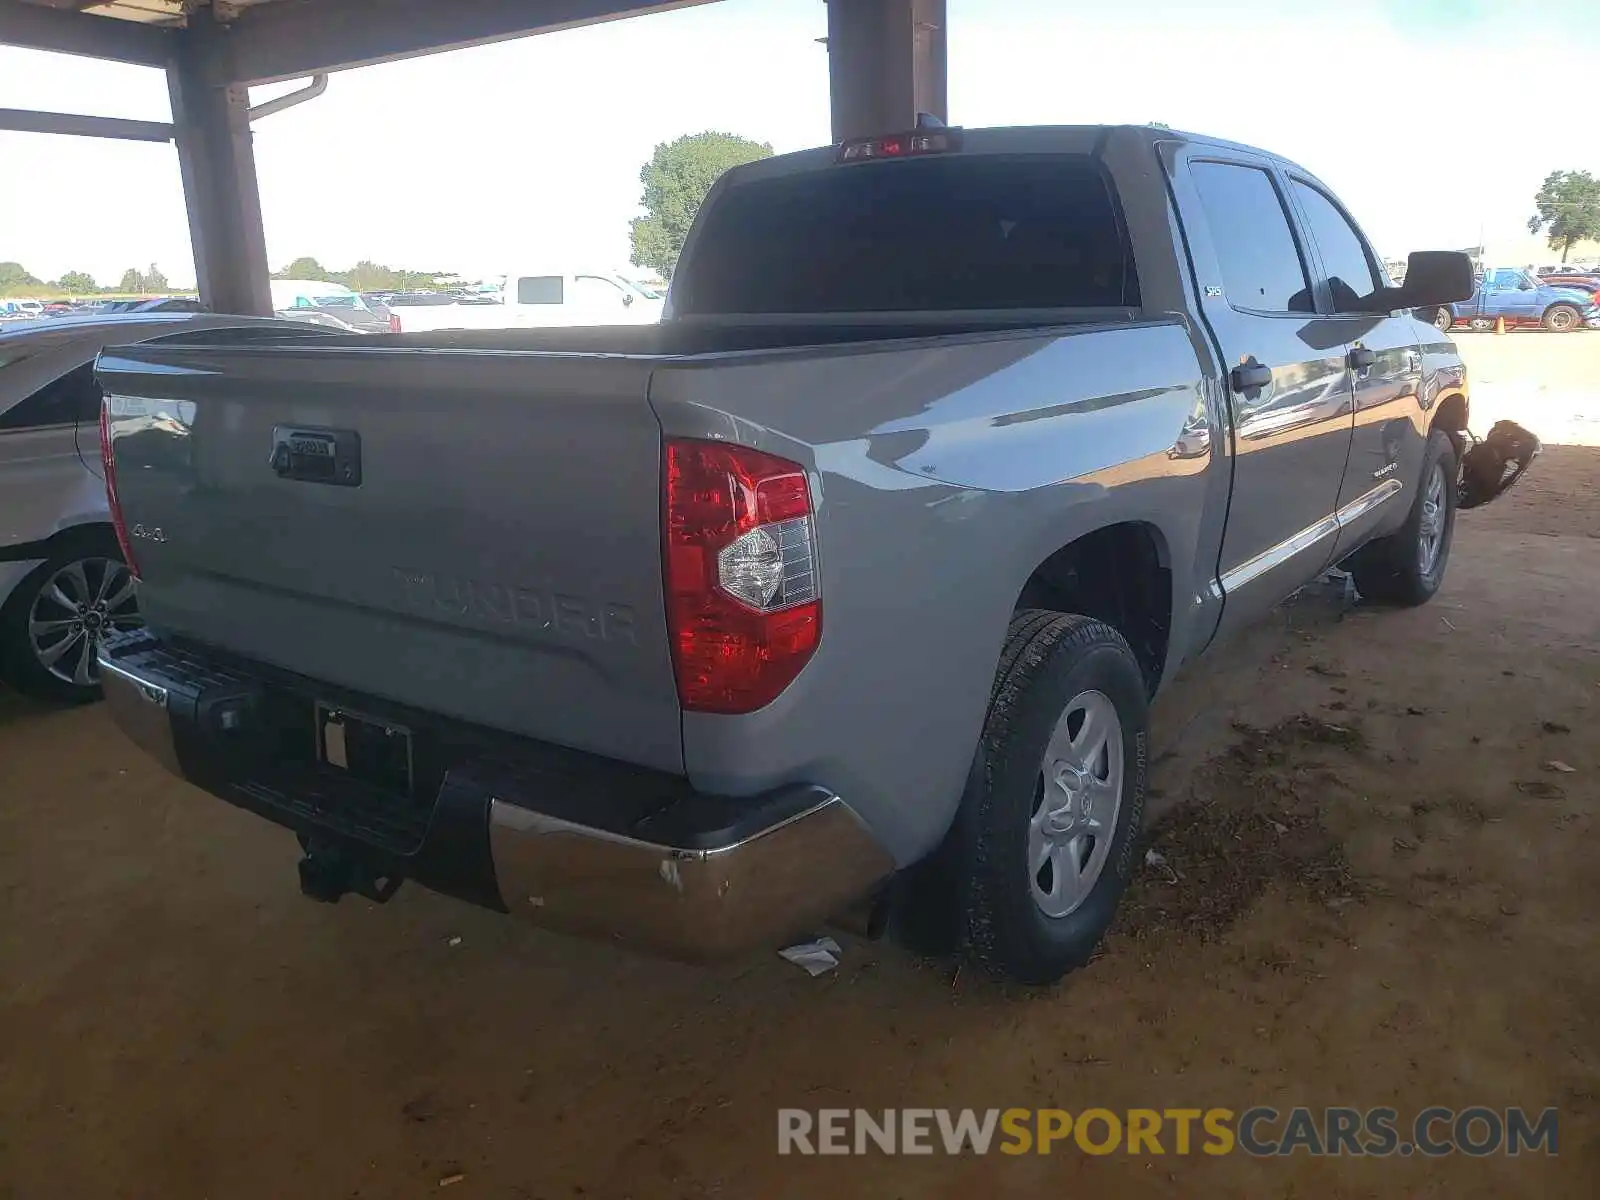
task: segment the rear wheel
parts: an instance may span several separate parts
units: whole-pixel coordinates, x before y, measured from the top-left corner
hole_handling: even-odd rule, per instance
[[[1025,609],[1012,619],[974,767],[944,854],[958,902],[959,941],[967,956],[996,976],[1025,984],[1049,984],[1087,962],[1110,923],[1134,868],[1146,789],[1148,721],[1145,681],[1135,656],[1119,632],[1102,622],[1081,616]]]
[[[19,584],[0,613],[0,661],[9,680],[21,691],[43,699],[67,703],[85,703],[100,696],[97,650],[107,636],[142,625],[132,576],[119,554],[114,538],[92,534],[76,538]]]
[[[1556,304],[1546,311],[1543,318],[1544,329],[1554,332],[1568,332],[1580,327],[1582,319],[1580,311],[1574,306],[1563,304]]]
[[[1436,430],[1430,433],[1417,493],[1405,524],[1395,533],[1365,545],[1346,562],[1358,590],[1365,599],[1378,603],[1411,606],[1423,604],[1435,595],[1444,577],[1453,540],[1457,503],[1459,468],[1454,446],[1447,434]]]
[[[1454,324],[1454,318],[1452,310],[1446,306],[1441,306],[1436,312],[1431,323],[1442,332],[1448,332]]]
[[[1468,323],[1471,330],[1478,332],[1487,332],[1494,328],[1495,323],[1492,319],[1483,317],[1475,317],[1470,319]]]

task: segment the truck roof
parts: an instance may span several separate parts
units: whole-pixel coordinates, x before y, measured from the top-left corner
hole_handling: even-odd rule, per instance
[[[960,127],[964,151],[983,153],[1070,153],[1095,154],[1107,141],[1129,139],[1149,146],[1172,141],[1234,153],[1243,153],[1267,159],[1315,181],[1317,177],[1301,165],[1281,155],[1247,144],[1157,125],[1096,125],[1053,125]],[[731,182],[803,172],[837,164],[837,146],[826,146],[779,155],[731,169],[725,177]],[[884,130],[883,136],[904,131]]]

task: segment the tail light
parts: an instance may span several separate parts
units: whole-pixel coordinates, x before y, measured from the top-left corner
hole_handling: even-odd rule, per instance
[[[109,397],[102,400],[99,422],[101,458],[109,511],[121,552],[128,569],[135,579],[139,578],[139,568],[131,547],[118,492],[113,450],[109,429]]]
[[[390,333],[402,333],[400,318],[395,314],[391,313],[388,319]]]
[[[664,562],[668,619],[679,698],[687,710],[733,714],[753,712],[771,702],[792,682],[816,650],[820,637],[821,606],[811,502],[806,474],[800,465],[759,451],[719,442],[668,440],[664,465]]]

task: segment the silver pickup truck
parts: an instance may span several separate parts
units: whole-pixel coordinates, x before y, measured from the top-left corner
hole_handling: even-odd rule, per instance
[[[1438,589],[1450,552],[1468,408],[1463,366],[1447,336],[1409,314],[1471,293],[1471,264],[1460,254],[1417,253],[1399,289],[1330,191],[1298,166],[1248,147],[1152,128],[927,129],[760,161],[727,173],[702,207],[657,327],[149,345],[101,355],[107,490],[149,626],[103,648],[105,694],[121,728],[184,779],[299,834],[302,889],[325,901],[350,891],[383,900],[405,879],[545,925],[696,960],[767,946],[839,914],[961,951],[1004,978],[1048,982],[1088,960],[1134,868],[1148,771],[1147,701],[1181,666],[1339,561],[1372,601],[1419,605]]]

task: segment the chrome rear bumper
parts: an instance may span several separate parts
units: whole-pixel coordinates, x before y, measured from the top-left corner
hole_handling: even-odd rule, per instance
[[[802,785],[739,800],[693,794],[678,780],[670,800],[658,806],[609,805],[601,797],[579,809],[546,791],[552,772],[464,762],[447,770],[429,811],[417,817],[415,846],[365,832],[391,827],[351,818],[330,767],[286,776],[265,760],[236,715],[223,735],[205,727],[218,695],[229,701],[266,686],[247,669],[202,662],[193,651],[171,652],[148,633],[110,641],[99,658],[107,707],[121,731],[170,771],[228,801],[369,862],[374,872],[409,877],[437,890],[506,911],[538,925],[690,962],[728,958],[807,930],[871,892],[894,869],[891,859],[844,800],[820,787]],[[627,780],[627,768],[597,760],[595,770]],[[365,793],[350,798],[369,809],[374,799]],[[230,706],[236,714],[254,711],[247,702]]]

